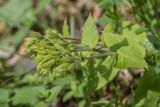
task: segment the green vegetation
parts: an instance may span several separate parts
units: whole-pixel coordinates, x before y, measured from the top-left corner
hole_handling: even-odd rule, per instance
[[[98,19],[94,17],[97,12],[97,10],[90,13],[91,9],[84,18],[80,10],[71,11],[66,7],[72,5],[74,9],[73,3],[77,3],[72,1],[64,0],[63,2],[58,0],[52,1],[53,0],[39,1],[36,7],[31,6],[35,3],[30,0],[19,1],[21,0],[10,1],[0,7],[0,22],[1,22],[9,27],[2,32],[0,47],[5,50],[6,46],[11,54],[0,57],[0,83],[0,107],[60,107],[58,106],[66,107],[70,106],[77,107],[160,107],[160,87],[159,83],[160,79],[160,34],[159,30],[160,20],[159,14],[160,6],[159,8],[160,2],[157,0],[150,0],[146,1],[142,0],[101,0],[89,1],[89,3],[93,3],[93,7],[98,5],[102,12]],[[50,14],[55,10],[54,16],[58,12],[59,6],[63,15],[66,14],[61,21],[55,18],[54,21],[49,14],[46,17],[44,10],[46,6],[50,6]],[[21,52],[21,47],[24,47],[27,54],[28,55],[20,54],[23,60],[22,63],[13,63],[12,58]],[[76,32],[81,31],[81,37],[76,37]],[[61,10],[64,6],[67,11]],[[32,62],[28,56],[32,58],[34,62]],[[8,46],[10,42],[12,47]],[[21,66],[27,66],[27,69]],[[83,1],[78,1],[76,2],[80,3]],[[48,17],[50,21],[46,21]],[[4,41],[9,41],[8,44]],[[4,35],[8,35],[5,38]],[[30,32],[27,36],[25,35]],[[9,40],[9,38],[14,38]]]

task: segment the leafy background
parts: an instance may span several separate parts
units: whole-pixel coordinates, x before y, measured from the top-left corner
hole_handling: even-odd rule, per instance
[[[157,0],[148,0],[147,2],[143,0],[67,0],[1,0],[0,3],[0,79],[0,107],[49,107],[47,106],[56,107],[83,107],[88,106],[103,107],[128,107],[132,106],[141,107],[159,107],[159,91],[160,93],[159,82],[160,63],[159,59],[160,39],[159,24],[160,26],[159,8],[160,2]],[[98,35],[102,35],[102,44],[107,45],[109,49],[119,54],[119,59],[115,68],[113,70],[110,62],[114,63],[114,59],[108,57],[95,69],[101,73],[99,74],[92,69],[93,65],[91,64],[89,69],[85,67],[86,71],[93,71],[89,77],[88,87],[86,92],[89,97],[86,97],[86,93],[84,91],[85,87],[85,83],[77,84],[73,76],[66,75],[62,78],[51,80],[42,75],[35,69],[36,65],[26,52],[24,46],[24,39],[28,36],[31,31],[36,31],[45,34],[46,29],[53,29],[67,36],[70,32],[70,36],[77,39],[82,39],[82,45],[84,46],[95,47],[99,37]],[[90,55],[90,53],[83,52],[82,54],[86,57]],[[88,18],[89,14],[93,17]],[[97,60],[98,64],[101,60]]]

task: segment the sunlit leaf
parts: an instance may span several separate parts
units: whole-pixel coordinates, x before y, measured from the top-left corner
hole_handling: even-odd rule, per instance
[[[99,36],[98,37],[98,32],[95,24],[94,23],[94,22],[91,16],[89,16],[84,25],[82,36],[82,42],[81,40],[82,45],[84,45],[88,46],[92,48],[96,46],[98,42]]]
[[[111,33],[107,32],[104,34],[103,35],[106,45],[112,50],[115,51],[124,45],[128,44],[127,43],[125,40],[125,37],[121,35]]]
[[[129,67],[134,68],[148,68],[147,63],[145,61],[144,56],[139,53],[139,51],[137,51],[136,47],[130,46],[123,46],[123,47],[119,49],[117,53],[118,53],[118,57],[117,68],[131,68]]]

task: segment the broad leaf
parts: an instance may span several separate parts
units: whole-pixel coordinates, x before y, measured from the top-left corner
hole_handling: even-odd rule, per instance
[[[140,53],[136,47],[130,46],[125,46],[121,48],[120,48],[117,53],[118,53],[118,57],[117,68],[148,68],[147,63],[146,63],[143,55],[141,54]]]
[[[89,16],[84,25],[82,36],[82,42],[81,40],[82,45],[88,46],[92,48],[96,46],[98,42],[99,36],[98,37],[98,32],[95,24],[94,23],[94,22],[91,16]]]
[[[109,56],[104,59],[100,59],[95,61],[97,62],[94,64],[93,63],[95,62],[91,60],[91,62],[88,71],[89,69],[89,73],[88,82],[86,86],[86,92],[90,93],[91,92],[94,90],[97,90],[101,88],[113,79],[116,75],[118,73],[119,69],[115,68],[114,67],[114,66],[116,62],[115,63],[115,58],[110,56]],[[94,65],[94,68],[93,66]]]
[[[22,104],[33,105],[38,102],[38,99],[35,92],[33,88],[29,87],[26,87],[18,89],[15,90],[15,94],[12,99],[13,105],[15,105]]]

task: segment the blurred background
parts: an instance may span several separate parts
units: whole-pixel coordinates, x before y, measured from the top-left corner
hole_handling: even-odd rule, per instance
[[[67,19],[68,24],[71,35],[71,37],[80,39],[83,25],[85,21],[89,14],[91,14],[99,30],[100,34],[106,24],[111,23],[113,26],[116,32],[120,32],[122,23],[122,20],[141,23],[145,26],[145,22],[143,22],[141,17],[137,17],[137,15],[134,15],[134,9],[132,9],[131,3],[126,0],[0,0],[0,107],[85,107],[85,101],[82,89],[84,84],[81,84],[78,88],[71,77],[66,77],[53,81],[48,80],[37,72],[35,68],[36,65],[28,55],[26,55],[24,47],[24,39],[28,36],[30,31],[36,31],[44,34],[47,29],[54,29],[60,32],[62,28],[64,20]],[[134,77],[129,73],[125,73],[129,70],[124,70],[122,75],[121,73],[118,79],[124,79],[122,88],[123,96],[122,100],[125,104],[129,97],[125,95],[128,91],[129,83],[132,82]],[[94,102],[95,105],[99,103],[105,104],[109,104],[110,102],[106,100],[104,102],[103,98],[111,99],[113,96],[112,87],[108,87],[103,90],[103,95],[101,92],[97,92],[92,98],[98,102]],[[134,75],[138,75],[144,70],[138,69]],[[155,42],[156,46],[160,46],[158,42]],[[102,98],[100,102],[97,101]],[[151,24],[147,23],[149,25]],[[158,32],[155,33],[158,34]]]

